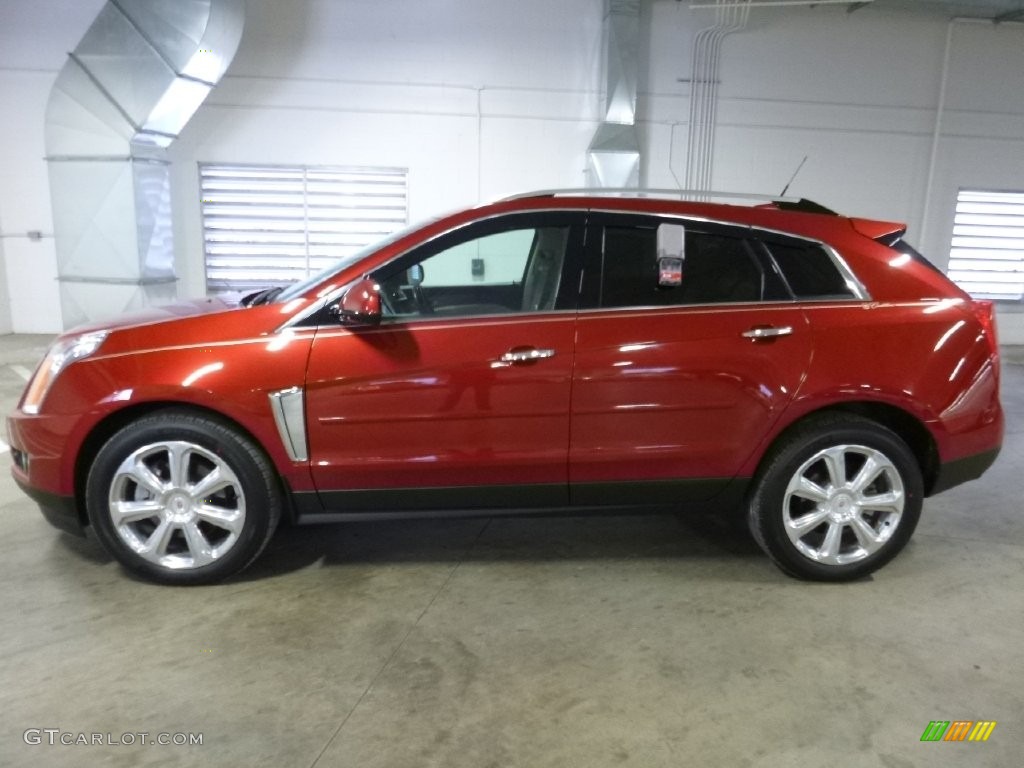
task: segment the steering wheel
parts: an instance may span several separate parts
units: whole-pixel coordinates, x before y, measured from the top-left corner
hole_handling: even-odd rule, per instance
[[[432,315],[434,312],[434,307],[423,291],[421,285],[415,285],[411,287],[411,295],[418,314],[423,315]]]

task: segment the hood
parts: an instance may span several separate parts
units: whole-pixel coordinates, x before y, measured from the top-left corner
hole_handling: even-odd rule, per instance
[[[115,316],[102,321],[97,321],[78,326],[68,331],[63,335],[75,335],[92,331],[122,329],[175,319],[213,313],[239,308],[241,296],[236,294],[226,294],[219,296],[189,300],[167,305],[151,307],[137,311]]]

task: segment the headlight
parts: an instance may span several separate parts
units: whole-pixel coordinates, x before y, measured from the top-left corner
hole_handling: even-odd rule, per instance
[[[87,357],[96,352],[109,333],[108,329],[88,333],[58,341],[52,345],[28,386],[23,399],[21,409],[26,413],[33,414],[37,413],[49,389],[62,370],[73,362]]]

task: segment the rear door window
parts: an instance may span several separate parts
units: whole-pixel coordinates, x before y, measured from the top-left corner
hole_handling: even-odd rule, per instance
[[[685,255],[682,261],[682,276],[677,285],[666,285],[659,278],[659,263],[657,251],[657,221],[633,225],[610,225],[603,228],[603,275],[600,294],[600,307],[657,306],[754,302],[763,300],[765,293],[765,271],[746,238],[731,234],[685,229]]]

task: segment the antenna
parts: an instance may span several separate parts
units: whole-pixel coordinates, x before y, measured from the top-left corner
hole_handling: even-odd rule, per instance
[[[780,194],[780,197],[784,197],[793,182],[807,160],[808,156],[806,154],[799,164],[791,177],[788,182],[785,186]]]

